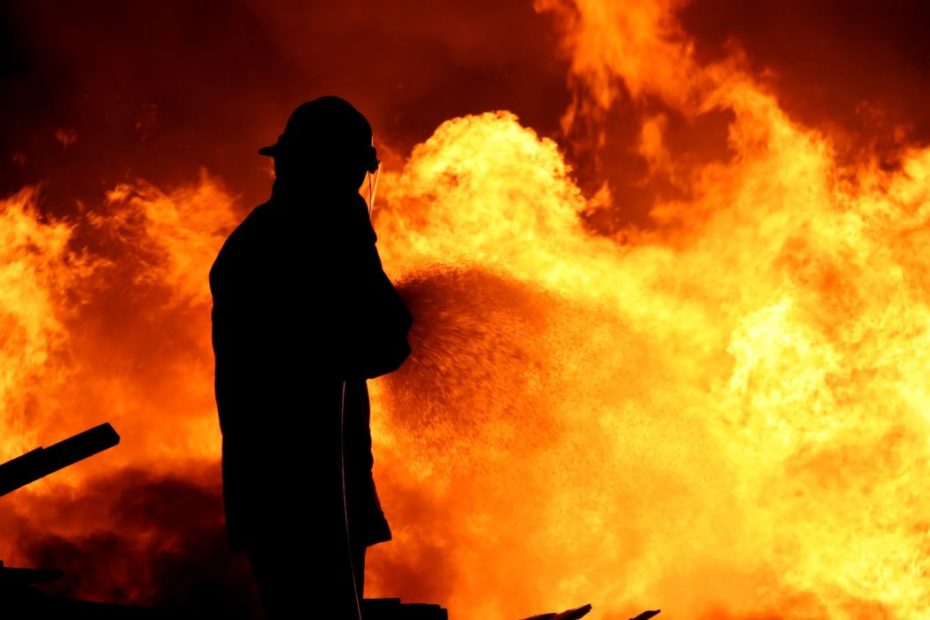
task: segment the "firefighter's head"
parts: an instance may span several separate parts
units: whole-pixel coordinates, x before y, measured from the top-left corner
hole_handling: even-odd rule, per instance
[[[323,96],[298,106],[288,120],[284,130],[275,144],[258,149],[260,154],[274,157],[276,178],[286,184],[300,184],[307,183],[357,191],[368,173],[377,171],[379,164],[376,151],[372,143],[372,129],[366,118],[346,100],[335,96]]]

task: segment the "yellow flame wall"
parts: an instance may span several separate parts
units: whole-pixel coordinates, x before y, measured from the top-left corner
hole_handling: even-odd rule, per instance
[[[551,142],[541,141],[506,114],[450,120],[412,158],[389,194],[391,210],[379,220],[392,264],[422,270],[421,262],[492,272],[509,284],[502,291],[465,279],[471,293],[437,320],[438,342],[425,338],[421,359],[387,382],[388,443],[416,464],[425,484],[454,488],[455,524],[442,538],[442,548],[463,554],[451,605],[503,617],[530,610],[536,600],[555,606],[590,597],[604,610],[630,610],[656,600],[680,617],[695,617],[719,607],[735,614],[765,613],[787,617],[865,617],[883,612],[913,618],[927,601],[923,556],[926,512],[916,489],[927,465],[924,366],[928,307],[920,260],[928,207],[925,183],[929,154],[915,151],[900,175],[861,170],[849,177],[834,168],[828,145],[793,125],[760,93],[746,93],[730,140],[741,156],[729,165],[700,170],[697,200],[663,206],[661,215],[681,224],[620,245],[586,234],[572,213],[584,209]],[[504,350],[487,356],[470,336],[450,342],[446,329],[468,333],[465,323]],[[459,449],[463,427],[472,446]]]

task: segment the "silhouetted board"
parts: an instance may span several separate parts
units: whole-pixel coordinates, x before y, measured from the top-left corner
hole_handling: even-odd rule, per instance
[[[362,613],[364,620],[448,620],[448,611],[439,605],[431,604],[421,604],[401,603],[399,598],[383,598],[379,599],[363,599],[362,604]]]
[[[538,615],[523,619],[526,620],[577,620],[585,616],[591,611],[592,607],[589,603],[581,607],[572,609],[561,612],[555,612]]]
[[[52,473],[105,450],[118,444],[120,437],[109,423],[104,423],[45,448],[40,447],[0,465],[0,497]]]

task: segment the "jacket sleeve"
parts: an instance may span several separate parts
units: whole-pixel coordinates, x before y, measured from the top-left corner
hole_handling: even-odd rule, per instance
[[[408,333],[412,323],[412,316],[403,300],[384,271],[375,243],[376,237],[367,216],[364,224],[368,229],[360,242],[351,250],[354,255],[350,261],[357,271],[348,284],[355,289],[349,296],[353,307],[346,313],[355,324],[347,330],[349,347],[347,353],[348,374],[370,378],[378,377],[395,370],[404,362],[411,352],[408,340]]]

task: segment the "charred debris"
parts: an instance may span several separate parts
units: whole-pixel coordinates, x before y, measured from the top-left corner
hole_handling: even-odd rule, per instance
[[[0,560],[0,617],[15,620],[65,619],[70,620],[154,620],[188,618],[190,614],[167,610],[80,600],[57,596],[45,592],[37,586],[60,579],[63,575],[60,571],[50,568],[28,568],[7,566]],[[0,465],[0,497],[117,445],[121,438],[109,423],[103,423],[50,446],[37,448]],[[398,598],[365,599],[362,603],[362,613],[365,620],[448,620],[448,611],[439,605],[402,603]],[[557,613],[548,613],[530,617],[524,620],[577,620],[591,612],[591,604]],[[658,614],[658,610],[644,612],[630,620],[647,620]]]

